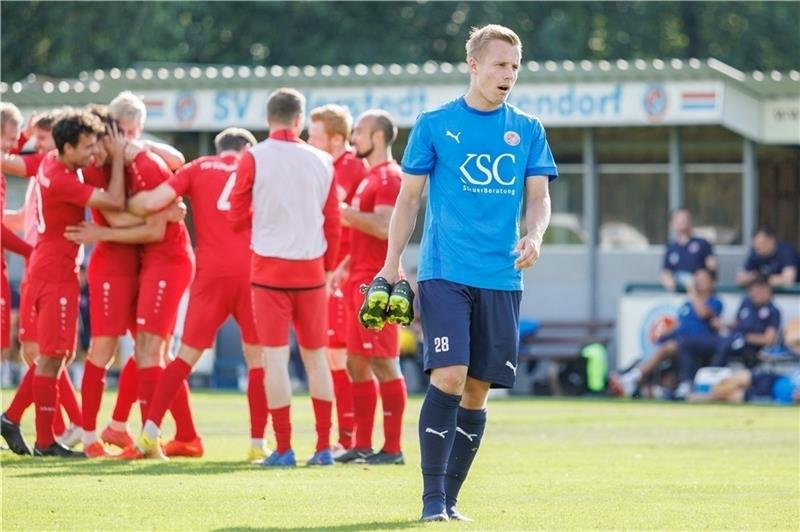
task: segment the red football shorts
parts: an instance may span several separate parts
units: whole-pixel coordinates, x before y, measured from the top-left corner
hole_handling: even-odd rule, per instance
[[[341,349],[346,347],[347,333],[347,317],[345,297],[343,291],[342,293],[329,296],[328,303],[328,347],[336,349]]]
[[[381,331],[377,331],[364,328],[357,317],[365,296],[360,289],[362,284],[368,285],[372,280],[374,276],[354,275],[346,283],[344,291],[346,300],[347,324],[347,340],[346,345],[348,354],[358,355],[370,357],[399,357],[399,325],[386,324]]]
[[[37,342],[38,333],[38,320],[35,302],[30,295],[28,277],[24,276],[20,284],[20,303],[18,315],[19,325],[18,337],[20,341],[31,342]]]
[[[192,283],[181,343],[197,349],[205,349],[211,347],[219,329],[229,315],[233,316],[240,328],[243,343],[255,345],[259,344],[253,313],[252,292],[249,277],[213,277],[200,275]]]
[[[90,320],[92,337],[115,337],[123,335],[135,325],[139,280],[138,276],[115,276],[99,273],[94,273],[90,267],[87,277],[89,289]]]
[[[194,273],[194,261],[188,260],[179,262],[167,262],[143,267],[139,275],[139,289],[136,316],[137,331],[150,333],[166,338],[171,336],[175,326],[179,304],[184,293],[190,284]]]
[[[33,303],[37,317],[37,325],[36,329],[40,355],[55,357],[64,357],[69,355],[76,349],[77,333],[77,323],[79,311],[80,287],[77,274],[73,280],[63,281],[46,280],[28,277],[27,295]]]
[[[0,290],[0,346],[3,349],[10,347],[10,336],[11,332],[10,319],[11,295],[11,291],[6,269],[2,267],[2,274]]]
[[[325,347],[328,341],[327,334],[327,294],[326,287],[307,289],[276,289],[252,286],[256,328],[261,345],[269,347],[285,346],[289,344],[289,326],[293,323],[298,343],[302,348],[313,349]]]

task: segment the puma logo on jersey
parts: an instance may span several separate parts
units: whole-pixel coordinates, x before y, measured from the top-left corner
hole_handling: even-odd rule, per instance
[[[460,139],[461,131],[456,134],[455,134],[448,130],[447,129],[445,135],[451,138],[460,144]]]
[[[511,369],[514,374],[515,377],[516,375],[517,367],[513,365],[510,361],[506,361],[505,365]]]
[[[459,427],[456,427],[456,432],[457,432],[463,435],[471,442],[473,442],[473,439],[477,437],[477,434],[470,434],[465,431]]]
[[[433,434],[438,436],[444,439],[447,437],[445,436],[449,431],[447,430],[440,432],[433,429],[427,426],[425,432]]]

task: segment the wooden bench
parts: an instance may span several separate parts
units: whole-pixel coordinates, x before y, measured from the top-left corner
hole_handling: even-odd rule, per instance
[[[599,343],[607,346],[611,340],[615,321],[607,320],[564,320],[560,321],[542,321],[536,331],[521,338],[517,379],[515,391],[526,394],[531,394],[535,382],[546,380],[553,396],[562,395],[562,390],[559,381],[559,373],[565,363],[581,358],[581,349],[588,344]],[[538,362],[533,368],[529,368],[529,361]]]

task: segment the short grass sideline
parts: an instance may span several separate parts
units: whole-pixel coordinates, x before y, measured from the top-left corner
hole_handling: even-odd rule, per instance
[[[548,400],[521,398],[495,400],[490,406],[489,427],[476,464],[461,497],[459,508],[476,522],[419,525],[420,481],[416,423],[421,397],[410,398],[404,436],[407,466],[343,466],[264,471],[244,462],[249,443],[246,400],[242,394],[198,392],[191,398],[207,450],[204,459],[176,459],[169,463],[90,461],[24,458],[2,451],[2,530],[249,530],[258,529],[303,530],[336,530],[424,528],[491,530],[508,529],[572,530],[601,529],[670,530],[797,530],[800,526],[800,436],[797,407],[698,405],[621,401]],[[313,451],[310,401],[303,396],[294,402],[295,451],[304,461]],[[29,443],[33,441],[33,410],[27,411],[23,424]],[[106,394],[100,425],[108,420],[113,395]],[[8,404],[12,392],[3,390],[3,405]],[[377,423],[376,442],[383,440]]]

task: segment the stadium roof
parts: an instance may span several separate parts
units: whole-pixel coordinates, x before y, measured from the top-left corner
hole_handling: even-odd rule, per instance
[[[122,90],[177,90],[262,88],[266,85],[308,88],[328,86],[401,85],[465,83],[467,79],[467,65],[429,61],[421,64],[289,66],[216,65],[145,63],[135,68],[85,71],[74,79],[54,78],[31,74],[21,81],[12,83],[0,82],[0,94],[4,99],[26,107],[55,104],[82,104],[98,100],[108,101]],[[704,59],[685,59],[571,61],[527,61],[520,70],[519,82],[538,83],[579,83],[634,81],[666,81],[717,80],[731,82],[759,99],[800,95],[800,71],[743,72],[714,58]]]

